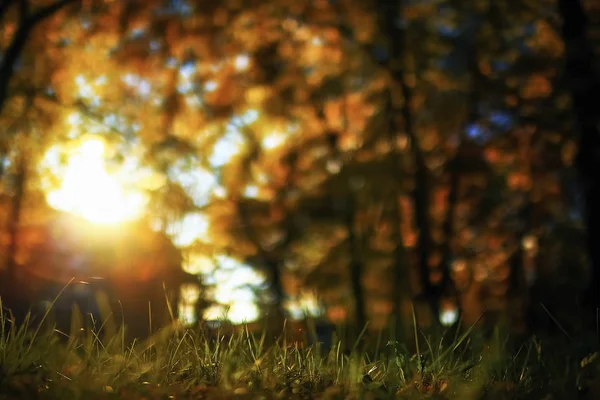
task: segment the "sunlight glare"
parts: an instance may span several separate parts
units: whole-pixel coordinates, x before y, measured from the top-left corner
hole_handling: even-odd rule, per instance
[[[148,200],[141,191],[125,190],[125,182],[120,182],[118,178],[108,173],[104,157],[105,149],[104,142],[99,139],[88,139],[81,144],[74,154],[70,156],[63,174],[60,187],[47,191],[47,201],[51,207],[82,217],[96,224],[113,224],[136,219],[140,216]]]
[[[266,150],[269,150],[274,149],[280,146],[284,143],[285,143],[286,139],[285,135],[279,132],[273,132],[263,138],[261,143],[263,148]]]
[[[214,92],[218,87],[218,83],[215,81],[211,81],[213,80],[206,82],[204,86],[205,91],[210,92]]]
[[[206,205],[210,200],[211,194],[214,188],[218,183],[217,177],[207,169],[195,165],[193,168],[186,168],[182,162],[178,162],[169,168],[169,179],[181,185],[193,201],[196,206],[201,207]]]
[[[215,258],[217,262],[219,267],[223,269],[233,269],[237,268],[244,267],[244,264],[241,263],[237,260],[235,258],[224,255],[217,255]]]
[[[240,302],[232,305],[230,309],[228,314],[228,318],[231,322],[235,324],[239,324],[248,322],[252,322],[258,319],[260,313],[257,305],[253,303],[246,303]]]
[[[199,212],[188,213],[188,214],[180,220],[168,224],[167,230],[167,234],[172,237],[174,244],[179,247],[186,247],[192,244],[193,242],[206,236],[208,232],[209,222],[205,215]]]
[[[249,65],[250,61],[250,60],[249,56],[245,54],[242,54],[235,57],[235,69],[238,71],[243,71],[247,69]]]
[[[218,198],[225,198],[227,195],[227,190],[222,186],[219,185],[215,187],[213,191],[214,196]]]
[[[184,264],[182,265],[184,271],[190,274],[198,275],[199,274],[207,274],[213,271],[214,267],[214,263],[211,258],[203,254],[196,252],[191,252],[186,255]]]
[[[254,198],[258,197],[259,191],[259,190],[258,186],[254,185],[247,185],[244,191],[244,196],[250,198]]]
[[[214,288],[214,292],[208,296],[217,302],[218,307],[206,310],[204,314],[205,318],[210,319],[222,319],[225,307],[230,307],[227,317],[232,323],[251,322],[257,319],[259,315],[258,308],[256,304],[256,295],[254,291],[251,287],[264,284],[265,278],[261,273],[231,257],[223,255],[218,255],[214,257],[217,264],[217,269],[213,272],[205,273],[204,282],[211,282]]]
[[[310,316],[315,317],[319,316],[323,314],[323,310],[319,303],[317,298],[314,294],[310,293],[303,293],[296,299],[290,300],[286,303],[286,307],[293,319],[303,319],[306,315]]]
[[[70,113],[67,118],[67,122],[71,125],[77,125],[81,124],[82,121],[81,116],[79,113]]]
[[[203,314],[205,320],[210,321],[220,320],[218,321],[228,320],[236,325],[245,322],[252,322],[258,319],[260,313],[258,307],[253,303],[237,303],[231,306],[225,305],[215,304],[208,307]]]
[[[213,304],[204,310],[203,317],[206,321],[225,320],[227,311],[226,306],[218,304]]]
[[[188,304],[181,301],[178,306],[178,310],[179,320],[185,325],[192,325],[197,322],[196,307],[192,304]]]
[[[251,124],[257,121],[260,115],[259,111],[255,109],[249,109],[239,116],[240,122],[243,124]]]
[[[212,154],[209,158],[209,162],[212,167],[221,167],[228,163],[232,158],[240,152],[245,143],[244,139],[238,128],[229,123],[226,129],[226,134],[215,143]]]
[[[232,305],[240,303],[252,303],[255,299],[255,295],[250,288],[237,288],[232,290],[228,290],[223,284],[218,284],[215,294],[215,299],[218,303],[223,304],[232,304]]]
[[[200,290],[197,284],[185,283],[180,288],[180,294],[182,301],[186,303],[191,304],[195,303],[199,299],[200,295]]]
[[[187,283],[180,286],[180,297],[178,307],[179,316],[179,320],[186,325],[191,325],[196,322],[198,317],[195,305],[198,301],[200,297],[200,287],[196,284],[191,283]]]

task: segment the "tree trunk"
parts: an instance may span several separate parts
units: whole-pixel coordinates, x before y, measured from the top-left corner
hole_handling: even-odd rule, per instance
[[[587,243],[591,264],[591,280],[590,285],[584,297],[584,307],[589,310],[596,310],[600,305],[600,206],[600,179],[598,175],[600,168],[600,130],[598,125],[600,121],[597,108],[600,101],[600,82],[594,70],[594,55],[592,47],[587,37],[587,20],[581,2],[577,0],[559,0],[559,11],[563,20],[562,33],[566,48],[566,74],[570,82],[571,92],[579,136],[579,149],[577,159],[577,164],[583,185],[585,203],[587,234]]]
[[[346,215],[345,220],[348,233],[348,240],[350,259],[350,271],[351,287],[354,299],[355,307],[355,320],[356,326],[359,332],[365,327],[367,321],[365,308],[364,291],[362,281],[364,267],[359,247],[360,246],[359,239],[356,234],[355,219],[356,208],[354,194],[349,192],[345,211]]]
[[[394,179],[394,186],[391,191],[390,199],[392,226],[392,230],[391,234],[394,245],[393,258],[393,279],[394,281],[392,297],[392,315],[396,321],[394,328],[398,328],[404,334],[402,319],[402,304],[411,294],[409,261],[407,255],[401,230],[402,216],[399,202],[402,191],[401,184],[403,173],[403,169],[400,162],[400,155],[395,145],[392,154],[392,160]],[[389,133],[392,144],[398,141],[400,133],[396,126],[393,111],[393,101],[392,94],[389,92],[390,120]]]
[[[282,323],[286,316],[284,303],[285,301],[285,293],[283,287],[281,273],[283,262],[280,256],[281,252],[276,249],[273,251],[266,251],[263,247],[254,229],[250,224],[249,216],[245,206],[241,201],[244,201],[238,198],[238,214],[241,220],[243,230],[250,241],[256,246],[260,262],[266,270],[271,291],[274,298],[274,311],[275,315],[271,319],[275,325]],[[278,246],[278,247],[286,245],[288,243]]]
[[[425,156],[420,147],[418,137],[415,130],[411,107],[413,97],[411,88],[407,82],[404,66],[405,46],[404,47],[405,34],[404,29],[399,26],[396,21],[401,16],[397,1],[378,0],[378,5],[383,32],[390,41],[389,45],[390,53],[388,67],[403,99],[403,105],[393,104],[393,119],[398,115],[402,117],[404,125],[404,131],[409,138],[415,165],[415,183],[412,195],[418,234],[417,247],[417,253],[418,267],[422,289],[421,295],[428,303],[434,315],[434,319],[438,321],[439,313],[439,307],[442,288],[437,285],[433,285],[430,279],[429,256],[432,248],[431,231],[429,217],[430,203],[429,182],[430,178],[428,169],[425,162]],[[397,132],[400,128],[398,124],[394,124]]]
[[[459,199],[462,176],[469,162],[466,133],[469,124],[478,122],[479,118],[478,112],[479,94],[483,87],[483,77],[478,66],[478,50],[476,40],[476,27],[472,26],[463,34],[466,36],[465,53],[467,73],[470,79],[470,85],[467,100],[467,109],[466,122],[458,133],[458,144],[453,156],[447,163],[447,172],[449,176],[449,187],[446,216],[442,226],[444,240],[441,251],[442,258],[438,268],[442,274],[441,284],[446,290],[446,294],[454,296],[457,303],[458,311],[462,316],[462,304],[466,304],[464,296],[458,293],[451,275],[452,264],[455,257],[452,241],[455,233],[456,223],[455,217]]]
[[[6,271],[10,281],[13,281],[15,276],[16,260],[16,256],[18,248],[18,237],[24,193],[26,177],[26,169],[24,157],[20,157],[18,161],[17,171],[15,175],[14,192],[11,199],[11,213],[8,222],[8,230],[9,242],[5,258]]]
[[[522,243],[527,235],[533,230],[534,214],[534,206],[529,198],[530,194],[528,192],[526,202],[519,211],[519,220],[523,223],[517,234],[517,249],[509,260],[510,270],[510,277],[508,289],[509,303],[509,310],[508,321],[511,325],[511,329],[521,333],[527,329],[529,320],[528,316],[530,312],[528,287],[525,268],[525,259],[527,255]],[[521,306],[516,309],[510,306],[515,303]]]
[[[267,268],[269,282],[275,301],[274,314],[273,319],[276,325],[283,323],[286,317],[284,304],[285,298],[285,294],[282,283],[281,271],[282,267],[281,263],[275,260],[267,259],[265,263]],[[281,328],[282,326],[275,326],[276,329]]]

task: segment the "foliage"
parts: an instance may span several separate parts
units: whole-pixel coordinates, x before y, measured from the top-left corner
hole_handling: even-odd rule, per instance
[[[542,292],[551,284],[574,293],[581,289],[586,264],[582,244],[582,218],[574,180],[573,158],[577,148],[570,117],[570,104],[561,78],[564,47],[557,30],[554,0],[535,3],[476,1],[468,4],[454,0],[387,2],[289,0],[205,2],[142,0],[67,2],[29,31],[5,97],[1,99],[0,125],[11,134],[0,138],[3,195],[1,221],[7,230],[5,243],[16,243],[16,230],[44,207],[39,193],[48,175],[38,166],[51,145],[69,149],[90,135],[102,137],[109,148],[110,164],[116,168],[134,160],[147,177],[138,184],[151,200],[145,218],[172,238],[188,259],[209,259],[226,255],[257,270],[270,294],[263,302],[265,314],[273,306],[281,321],[287,304],[315,289],[330,318],[385,327],[391,314],[407,318],[410,301],[418,302],[419,321],[437,320],[444,307],[461,307],[463,320],[474,323],[483,314],[512,316],[516,327],[523,329],[529,305],[554,300]],[[9,1],[2,9],[0,27],[5,53],[17,37],[23,2]],[[17,194],[20,160],[26,160],[28,175],[23,202]],[[178,228],[196,224],[196,234],[182,238]],[[58,3],[42,2],[31,14]]]

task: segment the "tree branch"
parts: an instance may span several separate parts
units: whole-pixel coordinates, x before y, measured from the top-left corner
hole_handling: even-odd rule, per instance
[[[22,26],[28,23],[27,22],[29,14],[29,4],[27,0],[19,0],[19,22],[21,26]]]
[[[61,0],[40,9],[28,16],[28,2],[25,0],[20,0],[20,24],[9,45],[0,64],[0,115],[1,115],[7,100],[10,81],[14,73],[15,66],[26,44],[30,34],[37,24],[57,12],[68,4],[80,2],[82,0]]]
[[[32,25],[38,24],[43,20],[51,16],[63,8],[70,4],[80,3],[82,0],[61,0],[40,9],[34,13],[32,15],[28,22]]]

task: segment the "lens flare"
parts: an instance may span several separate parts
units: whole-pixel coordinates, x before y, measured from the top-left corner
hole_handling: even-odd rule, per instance
[[[61,175],[59,187],[48,191],[46,197],[50,206],[58,210],[64,211],[84,218],[93,223],[105,225],[115,224],[136,219],[141,215],[145,207],[147,200],[143,192],[128,188],[127,182],[122,182],[119,177],[108,172],[105,163],[105,146],[103,141],[99,139],[88,139],[82,143],[68,159],[66,167]]]

